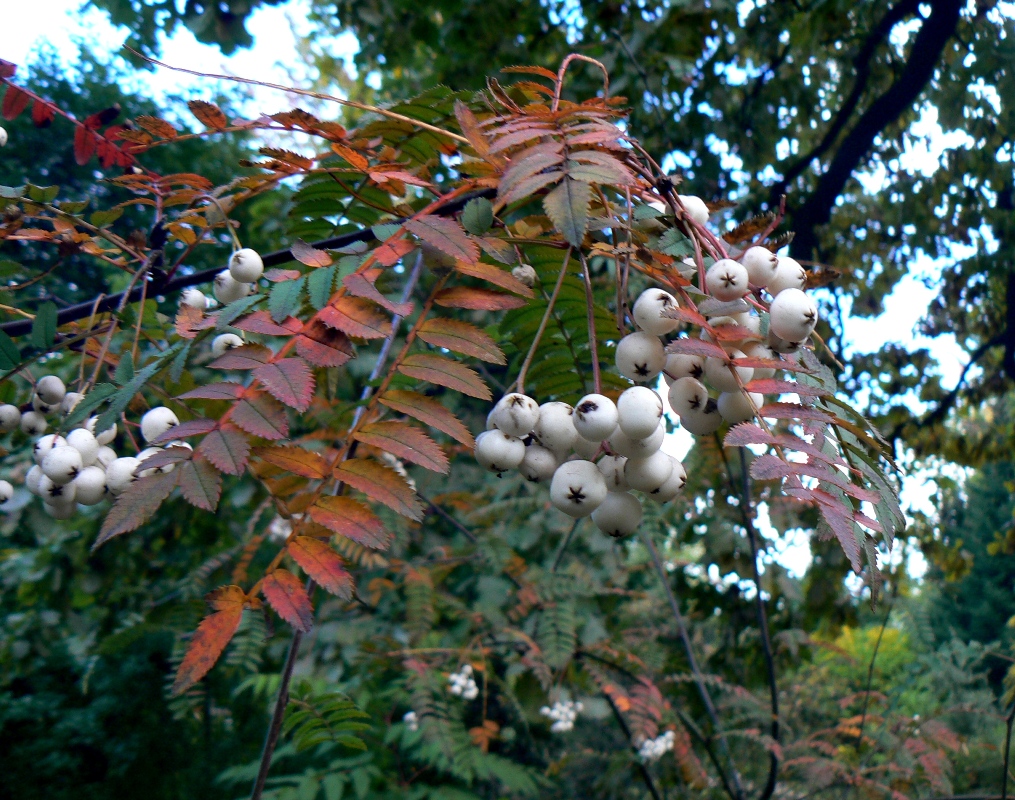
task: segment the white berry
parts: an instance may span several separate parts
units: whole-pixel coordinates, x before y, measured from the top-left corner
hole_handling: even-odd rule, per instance
[[[509,435],[499,430],[495,429],[481,433],[476,439],[475,456],[478,463],[486,469],[498,473],[517,468],[524,460],[526,447],[521,439]]]
[[[5,504],[10,501],[14,493],[14,488],[12,484],[5,480],[0,480],[0,504]]]
[[[625,491],[630,488],[625,477],[624,469],[628,459],[626,457],[613,455],[606,455],[599,461],[597,465],[605,480],[609,491],[612,492],[620,492]]]
[[[84,428],[80,428],[70,431],[66,438],[67,444],[75,449],[80,453],[83,466],[91,466],[95,461],[100,446],[96,438],[91,432]]]
[[[617,405],[618,415],[618,425],[624,434],[633,439],[642,439],[652,435],[658,426],[664,410],[662,399],[655,391],[646,387],[636,386],[626,390],[620,395]]]
[[[82,471],[83,465],[81,453],[75,448],[68,445],[60,445],[52,448],[43,460],[41,465],[43,472],[54,484],[63,485],[70,483]]]
[[[172,428],[180,424],[178,419],[174,412],[165,407],[157,407],[145,413],[141,421],[141,431],[143,439],[147,442],[154,440]]]
[[[705,377],[709,384],[719,391],[741,391],[734,373],[738,376],[741,384],[747,384],[753,377],[753,368],[741,366],[733,366],[728,360],[715,357],[707,357],[705,363]],[[729,353],[729,359],[745,358],[744,352],[732,349]]]
[[[535,270],[531,265],[525,264],[520,264],[512,269],[512,276],[524,285],[530,288],[534,286],[538,280],[538,276]]]
[[[30,493],[37,496],[41,496],[40,482],[44,476],[40,465],[33,465],[26,474],[25,481],[26,487]]]
[[[242,338],[235,334],[229,333],[225,333],[214,338],[211,345],[211,350],[214,357],[219,357],[229,350],[241,347],[244,343]]]
[[[49,434],[42,437],[36,441],[33,447],[33,459],[35,463],[41,465],[45,457],[51,452],[54,447],[61,446],[67,446],[67,440],[62,436],[58,434]]]
[[[100,466],[89,466],[84,468],[74,481],[76,502],[89,506],[98,504],[105,495],[106,473]]]
[[[633,319],[640,329],[651,335],[660,336],[674,331],[680,324],[678,320],[663,316],[663,311],[677,307],[677,301],[671,294],[660,289],[648,289],[641,294],[635,303],[632,312]]]
[[[667,385],[671,385],[676,380],[683,377],[691,377],[700,380],[704,373],[704,358],[696,355],[672,353],[667,356],[663,373]]]
[[[98,416],[92,416],[85,423],[84,428],[93,435],[100,446],[109,445],[115,438],[117,434],[117,426],[115,422],[108,428],[100,433],[95,430],[98,420]]]
[[[665,503],[675,498],[683,489],[686,484],[687,478],[686,472],[682,462],[675,458],[671,457],[672,463],[672,470],[668,479],[659,487],[655,490],[647,493],[647,497],[657,503]]]
[[[572,450],[580,459],[587,460],[593,460],[599,453],[601,446],[601,441],[597,442],[590,441],[585,439],[579,435],[575,439],[572,445]]]
[[[625,466],[625,478],[632,489],[645,492],[651,492],[660,488],[669,477],[672,470],[672,458],[667,454],[659,450],[644,458],[629,458]]]
[[[700,225],[706,224],[709,218],[710,214],[707,206],[703,200],[696,196],[686,195],[679,195],[678,198],[691,219]]]
[[[74,392],[68,392],[64,397],[60,405],[60,410],[63,415],[69,415],[84,396],[84,393]]]
[[[717,408],[724,420],[731,424],[735,424],[747,421],[754,417],[754,410],[748,400],[748,396],[742,392],[722,392],[717,399]],[[757,393],[750,393],[750,398],[754,403],[755,407],[760,408],[764,403],[764,395]]]
[[[107,469],[118,457],[114,449],[108,446],[101,446],[97,454],[95,464],[102,467],[103,469]]]
[[[207,307],[207,298],[203,292],[195,288],[191,287],[183,290],[180,296],[179,305],[182,307],[189,307],[198,309],[204,311]]]
[[[665,366],[666,354],[662,344],[658,337],[640,331],[629,334],[621,339],[616,348],[616,366],[622,375],[637,383],[647,383],[653,381]]]
[[[720,259],[709,268],[706,274],[706,287],[709,294],[721,301],[732,301],[740,299],[748,292],[748,271],[743,265],[731,259]]]
[[[53,404],[47,403],[37,394],[33,393],[31,402],[33,410],[44,415],[49,415],[59,408],[59,403]]]
[[[110,493],[117,495],[123,492],[135,479],[135,471],[141,462],[135,457],[128,456],[115,459],[106,469],[106,486]]]
[[[57,503],[47,502],[43,503],[44,510],[53,518],[59,520],[67,520],[73,518],[76,513],[76,505],[73,501]]]
[[[788,288],[778,294],[772,302],[770,310],[770,330],[781,339],[792,342],[802,342],[813,332],[818,319],[817,308],[813,300],[800,289]]]
[[[775,278],[778,264],[778,257],[764,246],[752,246],[741,257],[741,262],[748,272],[749,281],[752,286],[762,288],[767,287],[770,281]]]
[[[537,444],[533,443],[525,447],[525,453],[522,461],[518,468],[519,472],[528,480],[534,482],[544,482],[551,479],[558,465],[558,461],[553,452]]]
[[[229,270],[224,270],[218,274],[214,280],[214,286],[213,290],[215,298],[224,305],[227,305],[249,295],[252,290],[251,284],[237,281],[232,277]]]
[[[46,404],[52,406],[59,405],[66,395],[66,388],[62,380],[58,377],[54,375],[48,375],[41,378],[36,382],[35,389],[35,394]]]
[[[718,410],[714,400],[709,399],[703,409],[689,413],[680,417],[682,427],[694,435],[703,436],[712,434],[722,425],[723,419]]]
[[[694,378],[687,376],[674,381],[671,385],[668,392],[668,400],[671,408],[680,418],[703,410],[709,398],[708,391],[702,382]]]
[[[529,396],[514,392],[506,395],[499,400],[491,413],[490,420],[494,426],[508,435],[516,437],[522,437],[531,433],[539,420],[540,410],[539,404]]]
[[[0,147],[5,147],[8,142],[8,133],[6,129],[0,126]]]
[[[573,422],[573,408],[565,402],[550,402],[539,405],[539,418],[532,431],[537,441],[560,458],[566,457],[567,453],[573,446],[578,434]]]
[[[742,351],[750,358],[755,358],[771,360],[778,360],[777,355],[766,345],[759,342],[752,342],[746,344]],[[776,368],[764,367],[754,367],[754,372],[753,379],[769,379],[775,376]]]
[[[39,493],[43,500],[51,502],[73,503],[75,496],[76,488],[72,482],[61,484],[54,482],[51,478],[44,474],[39,481]]]
[[[4,404],[0,406],[0,433],[8,433],[14,431],[19,427],[21,420],[21,413],[17,406],[10,404]]]
[[[767,289],[771,296],[775,297],[787,288],[804,289],[806,284],[806,273],[802,266],[795,260],[789,257],[778,257],[778,265],[774,276],[767,285]]]
[[[608,494],[607,486],[602,474],[594,463],[582,460],[564,462],[558,467],[553,476],[550,488],[550,500],[555,507],[572,517],[577,518],[588,516],[603,502]]]
[[[646,457],[660,448],[665,436],[665,423],[661,420],[658,427],[649,437],[638,439],[633,439],[629,437],[618,427],[610,437],[608,443],[611,451],[618,455],[631,458],[641,458]]]
[[[229,273],[236,282],[244,284],[249,284],[259,280],[263,273],[264,269],[263,261],[257,252],[249,248],[244,248],[233,253],[229,263]]]
[[[784,339],[778,336],[770,329],[767,338],[767,344],[770,349],[776,353],[785,354],[797,352],[800,349],[801,341],[792,341]]]
[[[635,533],[640,525],[643,514],[641,502],[637,497],[626,492],[611,492],[592,514],[593,523],[604,533],[615,538],[620,538]]]
[[[611,399],[601,394],[589,394],[582,398],[574,407],[573,423],[575,428],[581,437],[591,442],[600,442],[607,438],[616,427],[618,420],[618,408]]]

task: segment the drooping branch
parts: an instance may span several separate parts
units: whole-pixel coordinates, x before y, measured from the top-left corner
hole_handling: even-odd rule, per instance
[[[913,42],[906,65],[888,89],[871,103],[842,141],[828,167],[819,180],[813,192],[799,204],[793,222],[795,234],[792,250],[795,255],[804,258],[811,258],[817,248],[818,237],[815,229],[829,222],[832,209],[854,171],[870,151],[876,137],[889,125],[914,104],[931,78],[947,43],[954,36],[960,17],[962,0],[936,0]]]

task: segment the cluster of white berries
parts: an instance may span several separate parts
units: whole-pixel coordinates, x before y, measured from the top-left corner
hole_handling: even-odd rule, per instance
[[[468,664],[464,664],[460,668],[458,672],[454,672],[449,675],[449,690],[453,695],[460,696],[466,700],[472,700],[476,698],[479,692],[478,687],[473,677],[473,670],[472,666]]]
[[[60,377],[48,374],[36,382],[29,408],[23,411],[13,404],[0,405],[0,433],[12,433],[19,430],[33,439],[33,465],[24,475],[24,483],[29,492],[42,499],[45,510],[56,519],[69,519],[76,513],[78,504],[90,506],[119,494],[133,481],[157,470],[167,472],[173,469],[172,464],[147,470],[137,470],[143,461],[160,451],[162,447],[149,447],[134,456],[119,457],[112,446],[118,431],[115,423],[106,430],[96,431],[98,417],[93,416],[64,436],[57,433],[46,434],[50,415],[68,416],[83,396],[80,392],[68,392]],[[180,422],[169,408],[161,407],[146,412],[141,422],[141,433],[146,442],[155,440]],[[13,496],[14,488],[10,482],[3,479],[0,483],[0,502],[6,503]],[[190,448],[188,444],[178,441],[170,444]]]
[[[410,732],[414,732],[418,731],[420,722],[417,712],[410,710],[404,714],[402,720],[406,727]]]
[[[582,702],[562,701],[557,701],[552,707],[544,706],[540,709],[540,714],[554,720],[550,730],[555,733],[564,733],[572,730],[578,715],[584,708]]]
[[[638,749],[638,754],[643,762],[650,762],[655,761],[674,748],[675,736],[673,730],[667,730],[657,737],[653,739],[645,739],[640,745]]]
[[[734,359],[752,358],[774,360],[777,353],[795,352],[813,331],[819,317],[813,300],[805,294],[806,273],[795,259],[777,256],[765,247],[755,246],[747,249],[738,261],[726,258],[717,261],[708,268],[705,287],[713,299],[726,306],[730,313],[710,318],[710,327],[728,329],[718,344],[728,353],[726,358],[673,353],[668,354],[660,338],[675,331],[681,323],[665,314],[678,306],[675,297],[661,289],[648,289],[640,295],[631,312],[638,329],[618,342],[616,361],[619,372],[637,383],[651,383],[662,373],[668,385],[668,402],[684,428],[696,435],[710,435],[725,422],[734,424],[751,419],[763,401],[762,395],[745,393],[741,387],[756,378],[772,378],[775,370],[768,367],[755,368],[731,364]],[[772,298],[766,334],[762,334],[762,316],[743,299],[753,290],[765,289]],[[709,334],[702,330],[701,338],[711,341]],[[710,396],[709,387],[718,393],[716,399]]]
[[[263,260],[254,249],[244,248],[235,251],[231,256],[228,267],[216,275],[213,285],[214,298],[224,306],[249,295],[256,290],[256,283],[261,277],[264,271]],[[180,306],[188,306],[204,310],[210,305],[209,300],[203,292],[195,288],[187,288],[180,295]]]
[[[683,463],[660,450],[665,434],[663,400],[654,390],[637,385],[623,392],[616,403],[602,394],[588,394],[573,407],[563,402],[536,403],[532,398],[516,392],[504,395],[488,416],[488,430],[477,437],[475,455],[481,466],[498,473],[517,468],[526,479],[536,482],[550,481],[550,500],[554,506],[575,519],[591,515],[594,524],[605,533],[618,538],[635,532],[642,519],[642,503],[630,490],[640,491],[656,502],[664,503],[676,497],[687,481]],[[604,452],[597,464],[592,460]]]

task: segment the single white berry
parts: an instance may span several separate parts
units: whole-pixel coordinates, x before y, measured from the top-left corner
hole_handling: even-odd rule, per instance
[[[33,410],[44,415],[50,415],[60,407],[60,403],[53,404],[47,403],[37,394],[33,393],[31,402]]]
[[[625,477],[629,486],[637,491],[650,492],[659,489],[669,477],[672,470],[672,457],[659,450],[644,458],[629,458],[625,466]]]
[[[731,424],[735,424],[747,421],[754,418],[755,413],[745,393],[741,392],[722,392],[717,399],[717,409],[725,421]],[[764,403],[764,395],[757,393],[750,393],[750,398],[754,403],[755,407],[760,408]]]
[[[608,494],[607,486],[602,474],[594,463],[582,460],[562,463],[554,473],[550,487],[550,500],[555,507],[572,517],[577,518],[588,516],[603,502]]]
[[[12,484],[5,480],[0,480],[0,504],[5,504],[10,501],[14,493],[14,488]]]
[[[676,380],[683,377],[692,377],[699,380],[704,376],[704,358],[700,356],[680,353],[672,353],[667,356],[663,373],[667,385],[671,385]]]
[[[211,346],[212,353],[215,358],[219,357],[229,350],[243,346],[244,343],[241,337],[232,333],[226,333],[218,336],[213,339]]]
[[[705,225],[709,219],[710,213],[707,206],[703,200],[697,196],[685,195],[679,195],[678,199],[688,214],[694,221],[700,225]]]
[[[25,412],[21,415],[20,424],[21,431],[27,435],[32,436],[40,436],[46,431],[48,424],[43,414],[33,410]]]
[[[39,491],[40,495],[44,501],[71,503],[74,501],[76,489],[73,482],[69,482],[61,484],[53,481],[50,477],[44,474],[39,481]]]
[[[752,286],[763,288],[768,286],[769,282],[775,278],[778,265],[778,257],[764,246],[752,246],[741,257],[741,262],[748,272],[749,281]]]
[[[84,396],[84,393],[74,392],[68,392],[61,401],[60,410],[64,416],[69,415]]]
[[[620,492],[625,491],[631,487],[628,484],[624,473],[624,469],[628,459],[622,456],[606,455],[599,461],[597,465],[605,480],[609,491],[612,492]]]
[[[731,301],[740,299],[749,291],[748,280],[748,271],[743,265],[731,259],[720,259],[709,268],[706,274],[706,287],[709,294],[721,301]]]
[[[83,466],[91,466],[95,461],[100,446],[95,436],[85,428],[79,428],[69,432],[66,438],[67,444],[75,449],[80,453]]]
[[[707,357],[705,363],[705,377],[709,384],[719,391],[741,391],[734,373],[739,377],[741,384],[747,384],[753,377],[753,368],[741,366],[733,366],[728,360],[715,357]],[[746,358],[745,354],[738,350],[731,350],[729,354],[729,359]]]
[[[37,496],[41,496],[40,482],[44,476],[41,466],[37,465],[33,465],[26,474],[25,481],[26,487],[30,493]]]
[[[204,311],[207,307],[207,298],[203,292],[195,288],[191,287],[183,290],[180,296],[179,303],[180,307],[189,307],[198,309]]]
[[[643,513],[640,499],[626,492],[611,492],[592,514],[592,522],[604,533],[615,538],[620,538],[635,533],[640,525]]]
[[[525,447],[524,456],[518,468],[519,472],[528,480],[534,482],[544,482],[551,479],[558,466],[558,461],[553,452],[537,444],[533,443]]]
[[[135,457],[128,456],[115,459],[106,469],[106,487],[111,494],[118,495],[124,491],[135,479],[135,471],[141,462]]]
[[[632,312],[633,319],[641,330],[651,335],[662,336],[675,330],[681,324],[678,320],[663,316],[663,312],[667,310],[677,308],[677,301],[672,295],[665,291],[653,288],[642,292],[635,303]]]
[[[598,454],[603,443],[590,441],[585,439],[579,435],[575,439],[572,445],[572,450],[580,459],[587,460],[593,460]]]
[[[57,446],[67,446],[67,440],[62,436],[58,434],[48,434],[38,439],[33,446],[33,459],[35,463],[41,465],[46,456]]]
[[[62,380],[58,377],[54,375],[48,375],[41,378],[36,382],[35,389],[35,394],[47,405],[54,406],[59,405],[66,395],[66,388]]]
[[[580,437],[592,442],[601,442],[609,436],[616,427],[618,420],[618,408],[611,399],[601,394],[589,394],[582,398],[574,407],[573,424]]]
[[[141,431],[144,441],[149,442],[159,437],[172,428],[180,424],[178,419],[174,412],[165,407],[157,407],[145,413],[141,421]]]
[[[494,426],[509,436],[520,437],[528,435],[535,427],[540,415],[540,408],[538,403],[529,396],[514,392],[506,395],[499,400],[491,413],[490,420]]]
[[[5,147],[8,142],[8,133],[6,129],[0,126],[0,147]]]
[[[658,450],[661,446],[665,436],[665,423],[661,420],[658,427],[648,438],[634,439],[629,437],[618,427],[610,437],[607,443],[614,454],[630,458],[643,458]]]
[[[787,288],[778,294],[772,302],[770,310],[770,330],[781,339],[792,342],[802,342],[813,332],[818,320],[817,307],[813,300],[802,290],[794,288]]]
[[[44,509],[53,519],[62,520],[67,520],[73,518],[76,513],[76,504],[72,501],[68,503],[61,503],[43,502]]]
[[[532,288],[538,280],[538,276],[535,270],[531,265],[525,264],[520,264],[512,270],[512,276],[521,283],[527,287]]]
[[[682,427],[696,436],[705,436],[713,433],[723,424],[723,417],[719,414],[715,400],[710,398],[706,403],[703,409],[689,413],[680,417]]]
[[[800,348],[802,342],[798,341],[790,341],[777,336],[770,328],[766,342],[769,348],[776,353],[783,354],[787,354],[797,352]]]
[[[688,376],[679,379],[673,382],[668,391],[668,401],[674,413],[681,417],[702,411],[707,404],[709,397],[707,389],[701,381]]]
[[[616,348],[616,366],[622,375],[637,383],[647,383],[653,381],[665,366],[666,354],[662,344],[658,337],[640,331],[629,334],[621,339]]]
[[[775,297],[787,288],[804,289],[806,284],[806,273],[802,266],[794,259],[789,257],[778,257],[778,263],[774,277],[768,283],[766,288],[771,296]]]
[[[642,439],[652,435],[658,426],[664,411],[663,402],[658,393],[647,387],[636,386],[626,390],[620,395],[617,405],[619,427],[624,434],[633,439]]]
[[[573,408],[565,402],[548,402],[539,406],[539,418],[532,431],[538,443],[550,450],[559,458],[564,458],[573,446],[578,434],[573,422]]]
[[[658,488],[650,492],[646,493],[647,497],[657,503],[665,503],[675,498],[683,489],[686,484],[687,478],[686,472],[682,462],[675,458],[671,457],[672,461],[672,471],[666,481]]]
[[[98,416],[91,416],[84,425],[84,428],[93,435],[100,446],[109,445],[115,438],[117,434],[117,426],[115,421],[110,427],[103,431],[97,433],[95,429],[98,421]]]
[[[224,270],[218,274],[214,280],[214,286],[213,290],[215,298],[224,305],[227,305],[249,295],[252,291],[252,287],[250,283],[237,282],[231,275],[229,270]]]
[[[526,447],[522,440],[516,437],[510,436],[502,431],[495,429],[481,433],[476,437],[475,456],[478,463],[486,469],[498,473],[517,468],[522,462],[525,456]]]
[[[118,457],[114,449],[108,446],[101,446],[97,454],[95,464],[102,467],[103,469],[107,469]]]
[[[249,248],[243,248],[233,253],[230,259],[228,270],[231,276],[236,282],[243,284],[250,284],[260,279],[264,270],[263,261],[257,252]]]
[[[19,427],[21,420],[21,413],[17,406],[10,404],[4,404],[0,406],[0,433],[9,433],[15,430]]]
[[[75,448],[68,445],[60,445],[52,448],[43,460],[41,465],[43,472],[54,484],[63,485],[70,483],[79,474],[83,467],[81,453]]]
[[[100,466],[89,466],[84,468],[74,481],[76,502],[89,506],[98,504],[105,496],[106,473]]]
[[[778,360],[778,356],[766,345],[760,342],[753,342],[745,344],[743,351],[747,357],[770,360]],[[754,372],[753,379],[769,379],[774,377],[776,369],[768,367],[754,367]]]

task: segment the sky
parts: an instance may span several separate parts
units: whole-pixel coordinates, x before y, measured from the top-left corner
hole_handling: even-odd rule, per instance
[[[310,30],[305,18],[309,0],[294,0],[282,7],[261,6],[249,17],[248,26],[256,45],[227,57],[214,47],[198,43],[189,31],[181,28],[163,44],[162,60],[169,64],[289,85],[299,80],[296,44],[300,34]],[[35,0],[6,8],[0,32],[0,58],[24,65],[36,48],[49,44],[72,65],[79,41],[87,42],[98,55],[115,53],[128,33],[112,25],[101,11],[86,7],[78,0]],[[873,352],[888,342],[898,342],[914,349],[931,343],[916,333],[916,325],[934,296],[933,281],[945,262],[916,254],[910,272],[885,301],[885,313],[874,319],[849,319],[846,335],[850,350],[858,353]],[[957,145],[956,134],[944,132],[938,124],[935,109],[926,109],[913,129],[923,137],[906,157],[905,167],[921,171],[936,170],[943,149]],[[138,79],[146,92],[155,97],[177,94],[200,95],[201,88],[212,89],[199,79],[159,67]],[[933,515],[936,488],[930,472],[913,471],[904,478],[903,505]],[[778,561],[800,575],[811,559],[805,534],[790,532],[784,537]],[[967,356],[955,342],[942,338],[933,341],[934,350],[942,360],[946,387],[954,384]],[[243,112],[251,116],[283,110],[288,104],[278,92],[255,86]],[[685,456],[693,441],[685,431],[670,435],[663,449],[678,457]],[[324,43],[334,54],[349,58],[358,46],[351,35]],[[876,172],[860,177],[866,191],[877,192],[880,178]],[[918,553],[909,560],[909,570],[918,577],[927,567]]]

